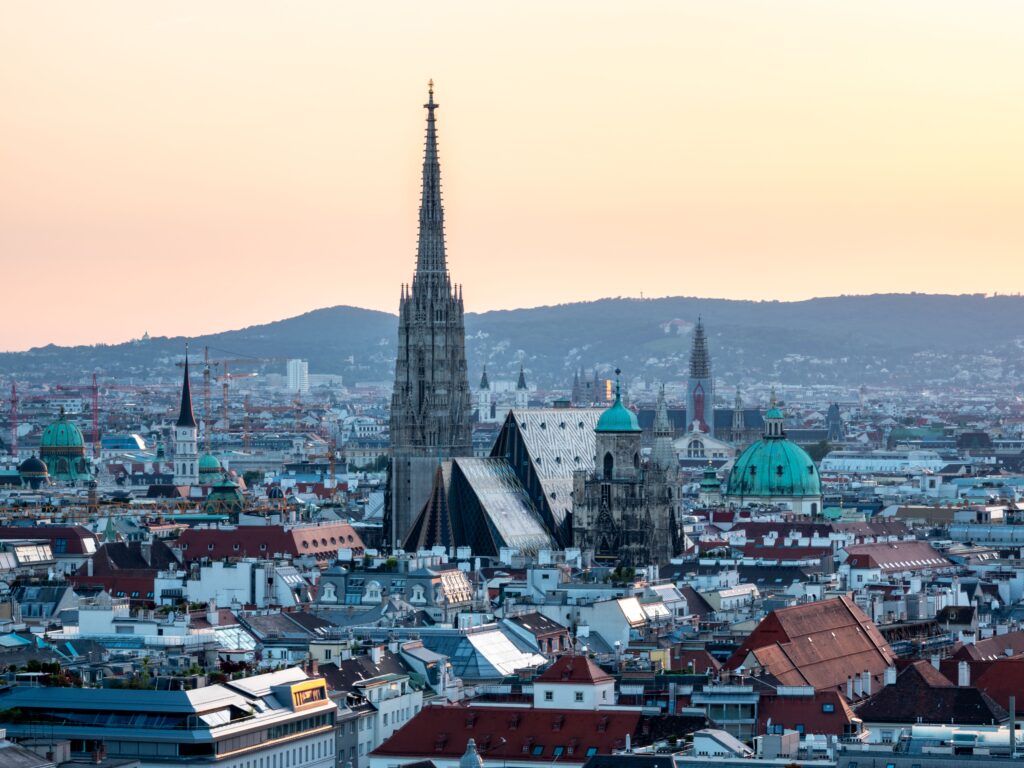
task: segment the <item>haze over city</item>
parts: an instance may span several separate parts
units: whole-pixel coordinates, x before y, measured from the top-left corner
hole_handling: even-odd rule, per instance
[[[1011,2],[919,2],[564,2],[399,4],[188,2],[4,3],[0,32],[0,97],[7,106],[0,130],[0,261],[22,276],[4,300],[12,321],[0,327],[0,349],[126,340],[143,335],[192,335],[289,317],[318,307],[347,304],[393,312],[414,265],[423,104],[427,79],[436,81],[450,265],[472,311],[622,296],[686,295],[779,300],[879,291],[1016,292],[1024,286],[1024,115],[1020,36],[1024,7]]]

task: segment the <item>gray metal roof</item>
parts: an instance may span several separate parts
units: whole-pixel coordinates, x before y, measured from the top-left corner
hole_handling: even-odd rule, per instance
[[[456,462],[461,473],[505,545],[518,548],[524,555],[535,555],[539,550],[552,547],[553,543],[533,505],[530,501],[518,478],[504,458],[458,458]]]
[[[512,410],[509,417],[514,420],[557,526],[561,523],[572,510],[573,473],[578,470],[593,471],[596,448],[595,429],[604,408],[568,408],[564,409],[538,409]]]

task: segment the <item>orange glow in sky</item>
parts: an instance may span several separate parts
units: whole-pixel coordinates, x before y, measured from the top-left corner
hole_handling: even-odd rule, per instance
[[[1024,5],[1016,0],[785,0],[430,2],[106,1],[0,2],[0,255],[6,287],[0,349],[209,332],[271,321],[325,306],[349,304],[393,311],[414,263],[426,82],[435,79],[451,270],[472,312],[616,296],[684,295],[789,300],[824,295],[897,291],[1014,292],[1024,290]]]

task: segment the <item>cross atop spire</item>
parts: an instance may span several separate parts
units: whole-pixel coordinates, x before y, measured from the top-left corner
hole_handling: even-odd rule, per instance
[[[447,271],[439,159],[438,155],[435,111],[439,105],[434,101],[433,80],[428,84],[428,101],[423,107],[428,110],[425,149],[422,174],[422,182],[416,274],[417,278],[427,274],[441,274],[447,278]]]

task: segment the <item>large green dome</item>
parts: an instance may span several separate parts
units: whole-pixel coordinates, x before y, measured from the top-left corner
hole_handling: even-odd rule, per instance
[[[821,497],[821,485],[819,475],[812,459],[801,447],[784,438],[766,436],[749,446],[736,460],[728,479],[726,495],[733,497]]]
[[[66,415],[62,409],[58,419],[46,427],[42,433],[40,447],[43,453],[71,449],[76,452],[84,452],[84,440],[81,430],[72,422],[67,419]]]

